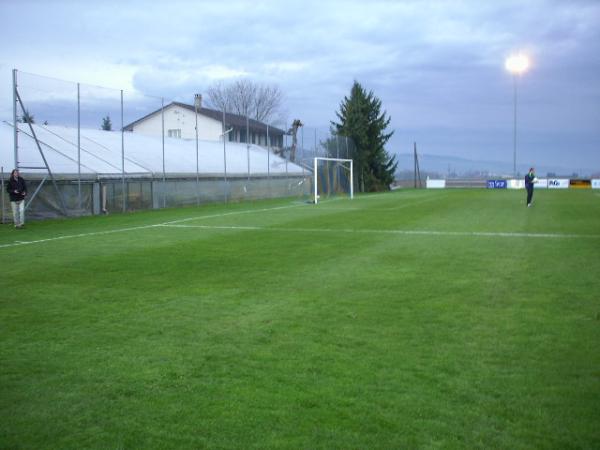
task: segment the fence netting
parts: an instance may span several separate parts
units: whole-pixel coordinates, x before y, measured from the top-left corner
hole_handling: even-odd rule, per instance
[[[294,197],[305,200],[311,199],[313,178],[313,161],[315,157],[353,158],[354,146],[351,139],[337,135],[326,127],[302,126],[293,134],[287,124],[273,124],[285,132],[280,147],[274,147],[269,141],[245,142],[213,141],[174,137],[170,133],[169,124],[163,124],[150,135],[128,132],[128,125],[147,117],[164,117],[165,105],[186,100],[143,95],[133,89],[115,89],[67,81],[14,70],[16,117],[4,115],[0,128],[0,138],[2,142],[1,177],[5,185],[17,158],[17,165],[28,184],[27,217],[34,218],[88,215],[196,205],[213,202],[239,201],[283,197]],[[2,222],[10,221],[10,203],[4,186],[2,193]],[[193,105],[193,98],[186,103]]]

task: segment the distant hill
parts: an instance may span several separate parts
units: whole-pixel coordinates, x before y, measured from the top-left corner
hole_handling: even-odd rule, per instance
[[[455,178],[466,177],[513,177],[513,163],[509,162],[474,160],[459,157],[425,154],[419,155],[419,167],[422,177],[429,175],[431,177]],[[397,154],[396,158],[398,162],[396,177],[400,179],[412,176],[414,169],[414,159],[413,154]],[[566,176],[573,176],[573,172],[563,167],[547,165],[539,165],[535,168],[538,175],[546,177],[549,173],[553,176],[561,175]],[[520,175],[523,175],[529,171],[529,165],[517,165],[517,170]],[[583,177],[592,175],[590,173],[576,174]]]

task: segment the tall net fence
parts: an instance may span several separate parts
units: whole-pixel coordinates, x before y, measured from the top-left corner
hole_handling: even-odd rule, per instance
[[[304,166],[312,167],[314,158],[319,157],[323,157],[347,159],[352,159],[355,154],[356,149],[353,139],[340,135],[329,129],[315,127],[305,126],[300,128],[297,134],[297,147],[295,150],[295,160]],[[294,151],[293,148],[292,136],[286,136],[284,147],[284,154],[288,160]]]
[[[280,140],[263,139],[247,134],[249,142],[232,142],[220,132],[214,140],[177,135],[173,128],[180,127],[197,130],[198,116],[193,110],[194,98],[186,103],[193,106],[174,117],[166,115],[167,107],[178,100],[140,94],[132,89],[123,90],[67,81],[14,70],[15,109],[8,114],[3,114],[0,130],[2,149],[0,176],[2,183],[2,222],[10,221],[10,202],[5,188],[11,169],[17,166],[28,183],[27,216],[33,218],[87,215],[195,205],[212,202],[240,201],[282,197],[309,199],[312,191],[312,160],[317,156],[351,157],[354,147],[351,140],[322,128],[300,127],[295,134],[283,129]],[[151,133],[131,132],[131,125],[148,118],[154,121]],[[212,126],[224,131],[226,127],[217,121]]]

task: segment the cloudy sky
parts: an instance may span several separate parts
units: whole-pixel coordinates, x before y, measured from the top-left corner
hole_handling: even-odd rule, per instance
[[[132,97],[150,95],[192,103],[193,95],[220,80],[225,82],[245,77],[257,82],[278,84],[284,93],[288,121],[299,118],[309,127],[327,128],[355,79],[381,99],[395,133],[386,150],[391,153],[410,153],[415,140],[421,153],[513,162],[513,78],[503,67],[507,55],[522,50],[532,58],[532,68],[518,80],[518,163],[528,165],[558,165],[575,171],[600,170],[600,0],[350,1],[130,1],[0,0],[0,115],[3,121],[12,118],[12,70],[127,91]],[[61,89],[40,83],[38,91]],[[36,84],[35,77],[29,78],[30,87]]]

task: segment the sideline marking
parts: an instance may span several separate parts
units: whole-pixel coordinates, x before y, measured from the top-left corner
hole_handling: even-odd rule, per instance
[[[140,226],[120,229],[101,231],[97,232],[83,233],[72,235],[66,235],[49,238],[30,241],[16,241],[12,243],[8,244],[0,244],[0,248],[4,248],[20,246],[54,241],[75,238],[82,237],[103,235],[116,233],[130,231],[145,229],[149,228],[158,227],[163,224],[154,224],[152,225]]]
[[[164,225],[168,225],[180,223],[195,220],[201,219],[205,219],[229,216],[229,215],[244,214],[256,212],[274,211],[275,210],[286,209],[301,206],[307,206],[308,204],[301,203],[299,204],[295,204],[284,206],[270,208],[254,209],[248,210],[234,211],[226,213],[209,215],[202,216],[198,216],[166,222],[156,226]]]
[[[600,238],[600,235],[561,234],[553,233],[530,233],[508,232],[471,232],[422,230],[390,230],[378,229],[349,229],[313,228],[294,228],[272,227],[250,226],[222,226],[200,225],[182,225],[166,223],[157,225],[163,227],[186,228],[193,228],[223,230],[243,230],[288,232],[343,233],[372,234],[420,235],[443,236],[493,237],[557,238]]]
[[[296,204],[278,207],[257,209],[234,211],[226,213],[192,217],[156,224],[147,225],[102,231],[59,236],[50,238],[27,241],[15,241],[12,243],[4,244],[0,244],[0,248],[6,248],[50,242],[60,240],[84,237],[105,235],[124,232],[133,231],[166,226],[177,226],[175,224],[192,220],[222,217],[237,214],[243,214],[255,212],[263,212],[300,206],[304,206],[304,204]]]
[[[529,233],[507,232],[464,232],[442,231],[414,230],[340,229],[331,229],[323,228],[319,229],[303,228],[266,227],[254,226],[219,226],[197,225],[181,225],[181,223],[196,220],[215,218],[241,214],[270,211],[310,205],[302,203],[296,203],[291,205],[277,207],[235,211],[225,213],[190,217],[162,223],[102,231],[59,236],[50,238],[28,241],[16,241],[6,244],[0,244],[0,249],[55,241],[75,238],[105,235],[161,227],[199,228],[206,229],[270,231],[307,232],[371,234],[412,235],[490,237],[516,237],[539,238],[574,238],[593,239],[600,238],[600,235],[561,234],[553,233]]]

